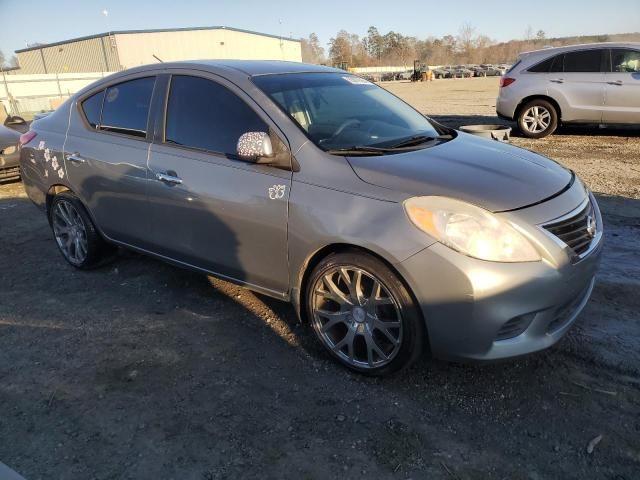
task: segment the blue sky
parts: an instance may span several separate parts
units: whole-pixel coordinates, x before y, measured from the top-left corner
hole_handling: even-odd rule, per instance
[[[316,31],[324,45],[341,28],[363,36],[370,25],[376,25],[381,32],[392,30],[422,38],[432,35],[456,34],[463,23],[470,23],[479,32],[498,40],[522,38],[529,25],[535,31],[542,29],[550,36],[631,32],[640,30],[640,0],[575,0],[530,2],[482,0],[404,0],[400,1],[356,0],[322,0],[314,1],[294,0],[74,0],[0,0],[0,49],[8,57],[28,43],[40,42],[46,43],[113,30],[222,25],[280,35],[299,37]],[[106,18],[102,12],[106,9],[109,13]]]

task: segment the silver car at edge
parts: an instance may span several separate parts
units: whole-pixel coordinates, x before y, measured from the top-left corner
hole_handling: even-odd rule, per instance
[[[576,123],[640,125],[640,43],[599,43],[544,49],[521,54],[517,62],[501,79],[499,95],[497,99],[496,109],[499,116],[517,121],[520,130],[526,137],[539,138],[552,134],[560,124]]]
[[[129,248],[182,266],[226,279],[272,297],[290,301],[331,355],[347,367],[363,373],[384,374],[407,366],[427,348],[436,357],[463,360],[492,360],[532,353],[554,345],[570,328],[590,297],[602,247],[602,219],[594,197],[573,172],[536,153],[459,132],[437,124],[382,88],[341,70],[297,63],[231,60],[166,63],[135,68],[109,76],[77,93],[52,114],[34,123],[21,139],[21,169],[28,196],[46,212],[59,250],[69,263],[82,269],[98,266],[116,245]]]

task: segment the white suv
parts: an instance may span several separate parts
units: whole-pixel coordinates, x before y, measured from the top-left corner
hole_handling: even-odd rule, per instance
[[[522,53],[518,60],[501,79],[499,95],[497,99],[496,110],[500,117],[517,121],[519,128],[524,135],[531,138],[542,138],[554,132],[560,123],[627,124],[640,124],[640,43],[598,43],[546,49]]]

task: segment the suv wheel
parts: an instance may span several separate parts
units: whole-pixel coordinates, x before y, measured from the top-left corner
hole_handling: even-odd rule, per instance
[[[372,375],[381,375],[402,369],[411,364],[421,354],[425,333],[423,320],[415,303],[402,282],[384,263],[374,257],[358,252],[346,252],[328,256],[313,271],[306,287],[306,307],[307,315],[316,336],[333,357],[349,369]]]
[[[89,269],[97,266],[112,253],[113,247],[103,240],[79,199],[69,192],[64,192],[54,196],[49,212],[49,219],[56,243],[61,253],[67,262],[79,269]]]
[[[517,120],[519,128],[523,135],[529,138],[543,138],[553,133],[558,128],[558,113],[553,105],[549,102],[541,99],[537,99],[529,102],[522,106],[519,112]]]

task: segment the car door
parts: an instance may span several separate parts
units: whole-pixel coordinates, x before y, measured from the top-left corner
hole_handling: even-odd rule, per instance
[[[148,166],[153,179],[147,191],[149,229],[149,249],[169,258],[249,285],[274,295],[283,295],[288,289],[287,238],[288,199],[291,185],[291,168],[284,169],[242,161],[236,154],[237,141],[243,133],[257,131],[270,132],[273,144],[285,149],[290,168],[290,155],[283,136],[254,102],[234,85],[220,77],[195,72],[171,75],[164,116],[158,129],[160,134],[152,146]]]
[[[147,233],[145,208],[146,202],[147,162],[150,140],[148,124],[150,105],[156,77],[147,75],[140,78],[129,78],[83,96],[71,110],[70,123],[64,148],[65,165],[69,180],[75,192],[88,208],[99,228],[110,238],[133,245],[141,243]]]
[[[604,75],[603,65],[605,49],[589,49],[567,52],[562,56],[563,64],[562,71],[554,72],[555,68],[548,74],[549,86],[549,91],[554,92],[553,97],[561,96],[562,120],[566,121],[589,122],[601,122],[604,100],[604,87],[603,83]]]
[[[603,123],[625,123],[640,124],[640,50],[625,48],[611,49],[611,70],[605,73],[605,102],[603,118]]]

